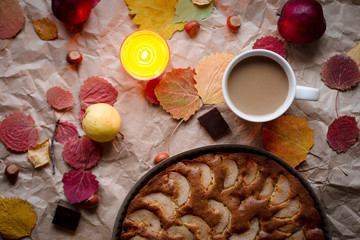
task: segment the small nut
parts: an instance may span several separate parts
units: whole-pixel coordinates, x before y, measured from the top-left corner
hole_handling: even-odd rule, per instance
[[[79,51],[75,50],[70,50],[72,51],[68,52],[66,59],[68,63],[72,64],[76,64],[77,65],[81,63],[83,58],[81,53]]]
[[[10,182],[13,184],[15,183],[18,177],[19,172],[19,168],[14,164],[9,164],[5,169],[5,174]]]
[[[241,25],[241,20],[239,16],[229,16],[227,20],[227,24],[229,28],[232,32],[237,32]]]
[[[169,154],[165,152],[162,152],[158,154],[157,155],[154,159],[154,163],[157,164],[163,160],[169,158]]]
[[[87,208],[94,208],[98,206],[99,200],[99,195],[95,193],[96,194],[94,194],[86,200],[84,201],[83,206]]]

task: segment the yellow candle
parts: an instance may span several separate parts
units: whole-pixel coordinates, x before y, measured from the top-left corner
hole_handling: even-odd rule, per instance
[[[139,30],[129,35],[123,42],[120,49],[120,60],[123,67],[127,73],[136,79],[141,80],[148,80],[153,79],[161,75],[165,70],[168,64],[170,57],[170,52],[169,47],[166,41],[163,37],[156,33],[150,30]]]

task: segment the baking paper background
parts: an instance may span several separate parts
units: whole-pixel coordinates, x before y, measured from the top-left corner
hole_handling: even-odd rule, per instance
[[[197,147],[220,143],[232,143],[247,144],[261,147],[260,131],[261,125],[246,122],[235,116],[225,104],[216,105],[230,127],[230,131],[220,139],[213,140],[200,125],[197,118],[215,106],[204,106],[186,122],[182,123],[170,141],[171,134],[179,122],[175,120],[159,106],[148,103],[144,93],[145,82],[134,80],[125,73],[118,58],[120,46],[125,37],[137,29],[128,15],[128,8],[122,0],[102,0],[79,31],[67,27],[55,18],[51,10],[51,1],[19,0],[25,16],[25,25],[21,32],[13,39],[0,40],[0,121],[13,112],[19,110],[32,116],[39,132],[38,143],[51,138],[55,123],[61,114],[55,112],[46,102],[46,91],[55,85],[71,91],[77,103],[80,87],[88,77],[97,76],[107,79],[120,93],[115,106],[122,116],[121,132],[125,137],[117,152],[111,144],[103,144],[103,155],[97,166],[91,169],[99,182],[100,205],[95,209],[78,208],[82,215],[77,231],[73,233],[59,229],[51,223],[57,203],[71,208],[63,191],[62,175],[71,169],[62,159],[62,144],[55,143],[56,175],[51,174],[51,165],[35,170],[25,154],[10,152],[4,144],[0,142],[0,197],[18,197],[28,200],[33,206],[38,215],[38,221],[32,233],[32,239],[110,239],[118,210],[127,193],[137,180],[153,166],[153,160],[157,153],[167,151],[172,155]],[[295,72],[298,84],[321,89],[321,96],[318,102],[295,101],[287,113],[299,117],[305,117],[314,131],[315,144],[310,151],[319,157],[309,154],[306,161],[297,168],[308,180],[321,200],[328,215],[333,239],[360,239],[360,162],[359,139],[346,153],[338,154],[327,145],[326,136],[328,125],[336,118],[335,105],[336,91],[325,86],[320,77],[321,66],[331,56],[349,51],[360,39],[360,0],[345,0],[341,1],[319,0],[323,7],[327,24],[325,35],[318,41],[306,45],[288,44],[287,59]],[[195,68],[202,58],[216,52],[223,52],[236,55],[251,48],[256,39],[268,35],[279,36],[276,24],[278,18],[276,14],[286,1],[242,0],[217,0],[215,9],[210,18],[202,21],[201,29],[195,38],[189,38],[185,31],[175,33],[169,42],[171,57],[167,72],[174,68]],[[339,114],[354,116],[360,123],[360,92],[359,84],[355,88],[339,94],[338,106]],[[52,19],[58,28],[58,39],[51,41],[42,41],[35,32],[31,21],[44,17]],[[20,166],[19,178],[15,185],[11,185],[3,174],[5,166],[10,163],[15,163]],[[83,55],[83,63],[76,69],[65,61],[67,51],[77,48]],[[226,25],[228,15],[240,15],[243,24],[238,34],[231,33]],[[78,120],[80,105],[78,104],[61,118],[76,125],[80,134],[84,134]],[[344,175],[330,160],[340,166],[349,176]]]

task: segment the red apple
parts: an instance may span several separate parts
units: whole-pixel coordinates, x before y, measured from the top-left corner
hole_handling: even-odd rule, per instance
[[[89,16],[93,6],[94,6],[94,2],[91,0],[52,0],[51,3],[51,7],[54,14],[59,20],[67,24],[72,24],[74,25],[79,24],[85,21]]]
[[[302,44],[308,43],[316,40],[320,38],[324,33],[326,29],[326,22],[324,16],[322,7],[317,1],[313,0],[289,0],[282,9],[278,23],[278,30],[281,36],[285,39],[291,42]]]

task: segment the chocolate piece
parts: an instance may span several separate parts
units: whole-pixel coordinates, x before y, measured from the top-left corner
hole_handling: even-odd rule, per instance
[[[216,139],[227,131],[229,127],[228,125],[216,107],[205,114],[199,117],[198,119],[201,125],[203,126],[213,139]]]
[[[56,209],[56,210],[52,223],[61,227],[62,227],[75,231],[78,225],[80,218],[81,214],[80,213],[70,209],[66,208],[62,206],[58,205]]]

